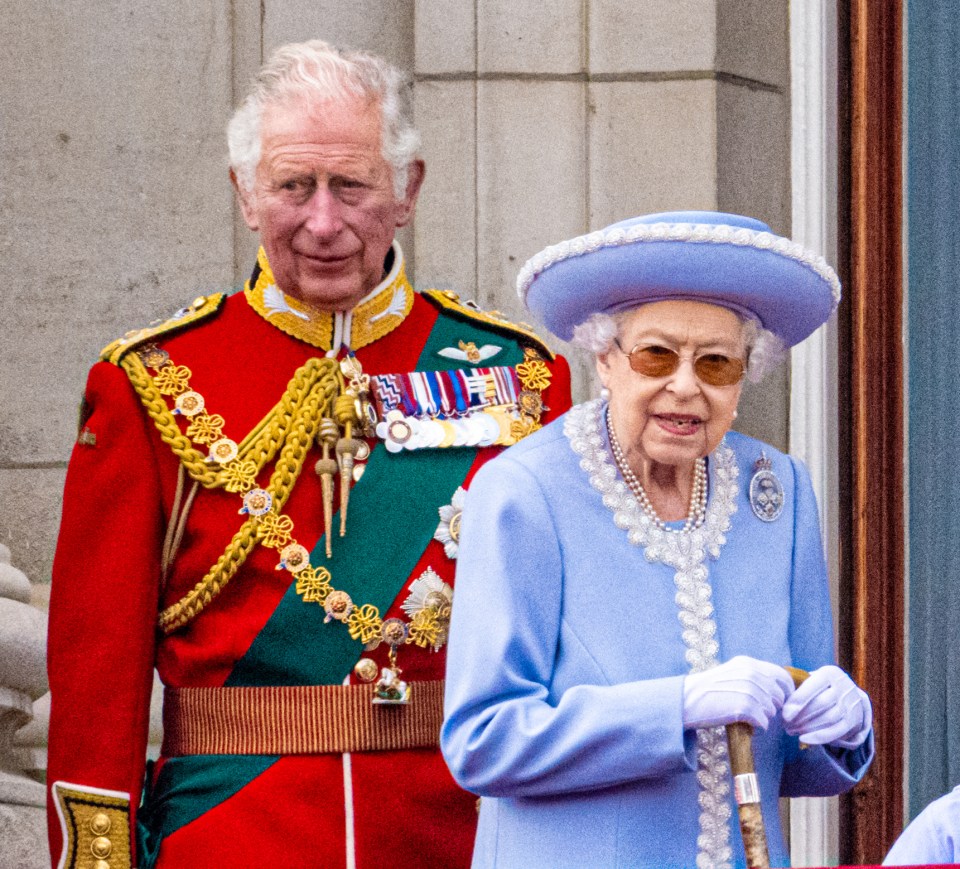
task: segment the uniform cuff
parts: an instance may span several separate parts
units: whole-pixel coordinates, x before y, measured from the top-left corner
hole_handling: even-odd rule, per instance
[[[53,796],[63,835],[63,847],[57,869],[131,869],[130,828],[130,800],[128,794],[58,781],[52,785]]]

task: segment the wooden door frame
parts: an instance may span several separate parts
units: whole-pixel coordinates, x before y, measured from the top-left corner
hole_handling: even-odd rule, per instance
[[[838,0],[839,78],[839,264],[846,293],[839,317],[841,552],[840,658],[872,698],[877,752],[874,764],[863,782],[841,802],[841,862],[857,864],[880,863],[903,826],[905,551],[904,486],[905,446],[904,442],[903,261],[903,0]]]

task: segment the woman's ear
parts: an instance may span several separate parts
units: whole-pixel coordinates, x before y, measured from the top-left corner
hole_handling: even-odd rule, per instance
[[[597,354],[595,361],[596,370],[601,383],[605,387],[609,388],[609,381],[612,375],[610,357],[610,351]]]

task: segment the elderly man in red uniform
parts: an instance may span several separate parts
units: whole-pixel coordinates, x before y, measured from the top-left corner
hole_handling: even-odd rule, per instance
[[[310,42],[277,50],[230,124],[231,175],[245,220],[262,242],[255,270],[241,293],[200,297],[161,326],[133,331],[107,347],[90,373],[77,444],[69,468],[50,608],[50,839],[54,865],[71,867],[454,866],[470,862],[476,800],[453,784],[438,751],[444,657],[463,492],[480,464],[569,406],[569,370],[527,329],[462,303],[451,291],[413,291],[394,232],[410,220],[424,173],[403,76],[378,58]],[[153,668],[164,683],[164,742],[159,762],[144,770]]]

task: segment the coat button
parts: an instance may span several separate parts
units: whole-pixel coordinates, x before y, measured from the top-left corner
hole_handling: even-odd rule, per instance
[[[109,838],[101,836],[94,839],[90,847],[91,852],[95,858],[102,860],[110,856],[112,849],[112,844]]]
[[[90,819],[89,827],[92,833],[96,836],[105,836],[110,830],[111,826],[111,822],[109,817],[106,813],[98,812]]]

